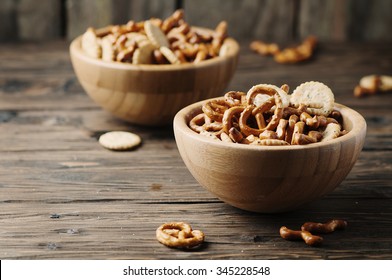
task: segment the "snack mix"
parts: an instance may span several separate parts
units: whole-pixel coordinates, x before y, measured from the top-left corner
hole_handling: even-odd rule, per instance
[[[139,22],[130,21],[124,25],[117,25],[108,27],[105,32],[98,33],[94,28],[89,27],[82,37],[82,48],[89,56],[107,61],[113,61],[136,64],[168,64],[197,63],[215,57],[224,55],[227,50],[222,46],[227,36],[227,23],[223,20],[216,26],[215,30],[210,30],[191,27],[184,19],[184,14],[183,10],[177,10],[169,17],[163,20],[156,18]]]
[[[289,88],[286,84],[280,88],[274,85],[264,84],[255,85],[246,93],[238,91],[229,91],[221,98],[209,100],[202,107],[202,112],[193,117],[189,123],[189,127],[196,132],[216,140],[225,142],[267,146],[288,145],[303,145],[331,140],[347,133],[342,127],[342,116],[340,112],[334,109],[334,96],[330,88],[323,83],[311,81],[301,84],[289,95]]]

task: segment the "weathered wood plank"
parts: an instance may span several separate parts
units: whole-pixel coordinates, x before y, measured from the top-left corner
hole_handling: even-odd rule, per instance
[[[377,95],[364,99],[354,99],[351,90],[361,76],[370,72],[391,74],[392,52],[386,44],[321,44],[315,60],[299,65],[278,65],[272,59],[261,57],[251,52],[246,43],[242,44],[239,68],[229,88],[245,90],[256,83],[289,83],[292,87],[311,79],[321,80],[333,88],[339,102],[356,108],[368,121],[368,133],[364,149],[350,174],[334,192],[293,212],[274,215],[262,215],[239,210],[220,201],[200,186],[187,170],[178,153],[171,127],[149,128],[134,126],[118,120],[105,113],[88,98],[76,80],[70,63],[67,43],[47,43],[49,44],[0,45],[0,179],[0,258],[5,259],[392,259],[392,245],[392,118],[389,107],[392,102],[392,94]],[[297,229],[307,220],[326,221],[332,218],[346,219],[350,225],[346,230],[326,236],[322,248],[311,248],[300,242],[289,242],[279,238],[278,229],[283,225]],[[183,219],[206,233],[206,243],[196,251],[169,250],[155,240],[155,230],[161,223]],[[143,138],[143,145],[131,152],[112,152],[101,147],[97,140],[100,134],[110,130],[131,130]]]
[[[97,28],[104,27],[113,24],[124,24],[130,20],[140,21],[148,19],[152,17],[165,18],[171,14],[174,10],[174,1],[144,0],[134,0],[130,1],[120,0],[113,1],[109,0],[98,1],[88,0],[83,0],[79,1],[73,0],[67,0],[67,12],[68,16],[67,23],[67,38],[72,39],[84,33],[89,26]]]
[[[60,0],[41,0],[37,6],[37,1],[31,0],[22,0],[17,2],[17,15],[18,37],[22,40],[44,40],[60,38],[61,32],[61,4]]]
[[[392,23],[392,19],[390,15],[392,10],[392,0],[379,1],[363,0],[350,0],[346,7],[347,11],[350,11],[348,18],[347,31],[348,39],[355,41],[392,41],[392,36],[391,29]]]
[[[377,2],[368,0],[346,0],[342,1],[336,0],[332,1],[308,0],[300,0],[300,6],[298,27],[300,39],[312,33],[324,41],[370,41],[374,40],[383,41],[390,41],[392,37],[390,30],[390,26],[392,26],[392,19],[389,15],[392,10],[392,1],[390,0]]]
[[[4,0],[0,2],[0,16],[1,20],[0,29],[0,42],[16,40],[18,37],[16,10],[16,2],[12,0]]]
[[[241,1],[231,0],[229,1],[225,0],[211,1],[203,0],[201,1],[185,1],[184,6],[187,21],[193,25],[214,28],[221,20],[226,20],[228,24],[229,35],[239,40],[254,38],[269,41],[285,41],[293,39],[293,30],[294,10],[295,1],[279,0],[280,1],[264,0],[249,0]]]

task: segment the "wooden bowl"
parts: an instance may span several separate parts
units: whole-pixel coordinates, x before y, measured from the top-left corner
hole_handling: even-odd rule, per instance
[[[234,74],[237,64],[239,52],[239,45],[233,38],[227,38],[224,44],[228,51],[224,56],[214,58],[195,64],[165,65],[136,65],[118,62],[107,62],[87,56],[81,49],[81,35],[70,44],[70,53],[73,66],[78,79],[84,89],[93,100],[103,108],[119,118],[136,124],[147,125],[162,125],[171,123],[175,114],[182,108],[197,101],[217,96],[221,96]],[[97,32],[105,32],[104,28]]]
[[[293,210],[334,190],[346,177],[354,165],[363,147],[366,133],[366,122],[360,114],[349,108],[339,104],[335,104],[336,110],[340,111],[343,117],[343,127],[349,133],[338,138],[325,142],[306,145],[272,146],[257,146],[222,142],[211,139],[195,132],[188,127],[189,120],[194,116],[201,113],[201,107],[205,100],[186,107],[176,114],[173,124],[176,142],[181,156],[187,167],[196,180],[206,189],[223,201],[231,205],[245,210],[264,213],[283,212]]]

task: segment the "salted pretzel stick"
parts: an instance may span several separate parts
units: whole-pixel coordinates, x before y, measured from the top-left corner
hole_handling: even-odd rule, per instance
[[[313,235],[308,231],[297,231],[286,228],[288,227],[282,226],[280,229],[280,236],[285,239],[288,240],[299,240],[303,239],[306,244],[310,246],[317,246],[321,244],[323,240],[323,238],[319,236]]]
[[[222,131],[226,133],[227,134],[229,134],[229,132],[233,124],[233,119],[235,115],[236,114],[240,114],[243,110],[244,107],[242,106],[235,106],[226,110],[223,115],[222,120],[223,128],[222,126]]]
[[[347,222],[343,220],[339,220],[336,219],[323,223],[307,222],[302,225],[301,230],[310,231],[308,232],[315,233],[330,233],[335,231],[336,230],[341,230],[346,228],[347,226]]]

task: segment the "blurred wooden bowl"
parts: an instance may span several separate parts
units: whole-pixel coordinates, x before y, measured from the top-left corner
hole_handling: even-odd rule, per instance
[[[107,62],[87,56],[81,48],[81,35],[70,43],[70,54],[73,66],[77,77],[84,89],[93,100],[103,108],[119,118],[136,124],[147,125],[163,125],[171,123],[175,114],[182,108],[197,101],[221,95],[229,83],[236,69],[239,53],[239,44],[232,38],[227,38],[224,43],[227,53],[223,56],[214,58],[195,64],[165,65],[133,65],[128,63],[114,62]],[[105,32],[105,29],[99,29],[98,33]]]
[[[293,210],[334,190],[346,177],[354,165],[363,147],[366,133],[366,122],[360,114],[349,108],[339,104],[335,104],[336,110],[340,111],[343,117],[343,128],[349,132],[338,138],[325,142],[300,146],[296,145],[282,146],[257,146],[216,141],[195,132],[188,127],[189,120],[201,112],[201,107],[205,100],[186,107],[176,114],[173,124],[176,142],[181,156],[187,167],[196,180],[205,188],[221,200],[231,205],[245,210],[264,213],[283,212]]]

